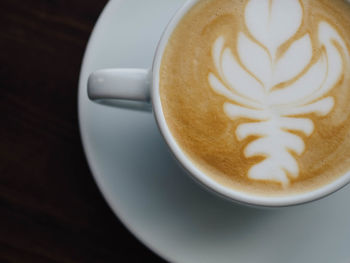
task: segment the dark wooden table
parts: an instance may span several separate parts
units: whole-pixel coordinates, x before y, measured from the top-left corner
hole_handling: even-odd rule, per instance
[[[0,0],[0,187],[0,262],[36,262],[163,262],[134,238],[117,219],[104,201],[92,178],[83,152],[78,129],[77,110],[77,88],[81,61],[89,35],[98,16],[108,0]]]

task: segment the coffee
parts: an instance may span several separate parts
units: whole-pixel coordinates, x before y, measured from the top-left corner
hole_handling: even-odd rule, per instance
[[[163,111],[170,131],[185,154],[207,175],[225,186],[242,191],[265,195],[285,195],[309,191],[324,186],[350,171],[350,4],[343,0],[201,0],[186,14],[172,34],[163,55],[160,71],[160,92]]]

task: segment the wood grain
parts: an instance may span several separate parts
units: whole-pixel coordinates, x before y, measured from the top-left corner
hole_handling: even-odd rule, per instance
[[[0,201],[0,262],[139,262],[139,258],[144,262],[163,262],[134,238],[121,224],[109,209],[100,194],[92,178],[83,153],[78,130],[77,111],[77,88],[81,61],[89,35],[98,16],[107,0],[0,0]]]

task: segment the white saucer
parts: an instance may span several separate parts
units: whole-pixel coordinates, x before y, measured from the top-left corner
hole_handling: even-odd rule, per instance
[[[152,115],[148,113],[137,112],[100,106],[89,101],[86,94],[86,82],[89,73],[95,70],[108,67],[150,67],[154,51],[163,29],[176,9],[182,4],[185,0],[113,0],[107,5],[98,22],[91,37],[85,56],[82,68],[79,89],[79,114],[81,131],[84,147],[90,167],[98,185],[111,208],[132,233],[150,248],[168,261],[184,263],[190,262],[281,263],[350,263],[350,186],[329,197],[311,204],[277,210],[260,210],[238,207],[205,191],[180,170],[168,151],[159,133]]]

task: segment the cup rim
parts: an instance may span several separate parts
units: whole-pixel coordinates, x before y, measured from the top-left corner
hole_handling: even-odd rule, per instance
[[[260,207],[282,207],[298,205],[314,201],[327,196],[339,190],[347,185],[350,181],[350,171],[331,182],[312,191],[288,195],[290,196],[264,196],[237,190],[225,186],[216,181],[208,176],[195,165],[186,155],[172,135],[170,130],[166,122],[162,107],[159,91],[159,73],[163,54],[169,39],[177,25],[183,17],[199,0],[189,0],[180,8],[179,8],[166,27],[162,35],[157,47],[152,67],[152,82],[151,97],[155,118],[162,135],[174,156],[179,163],[188,173],[193,179],[213,192],[224,198],[234,202]]]

